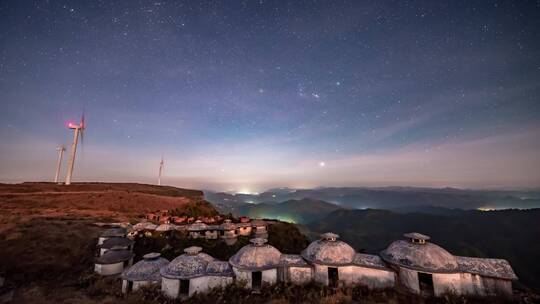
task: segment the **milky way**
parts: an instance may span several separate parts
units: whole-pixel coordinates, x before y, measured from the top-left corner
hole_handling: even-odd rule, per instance
[[[161,154],[165,158],[164,184],[188,187],[256,191],[275,186],[297,187],[399,185],[479,187],[540,186],[540,97],[540,3],[532,1],[372,1],[217,1],[0,1],[0,181],[51,180],[55,171],[56,146],[69,144],[71,136],[64,122],[78,120],[84,108],[87,122],[84,146],[77,160],[74,180],[156,182]]]

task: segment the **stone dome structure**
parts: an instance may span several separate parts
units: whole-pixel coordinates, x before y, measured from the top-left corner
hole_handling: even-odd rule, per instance
[[[214,261],[214,258],[207,254],[201,252],[202,248],[200,247],[192,246],[184,249],[185,254],[178,256],[167,265],[160,270],[161,276],[171,279],[188,279],[206,275],[206,270],[209,263],[210,262]]]
[[[267,226],[267,225],[266,221],[265,221],[261,219],[255,219],[251,221],[251,223],[252,227],[256,227]]]
[[[332,233],[324,233],[319,240],[312,242],[306,249],[302,251],[301,256],[308,261],[312,263],[319,264],[336,266],[353,264],[356,253],[354,249],[348,244],[342,241],[338,240],[339,235]]]
[[[154,230],[158,232],[172,231],[176,230],[176,226],[172,224],[168,224],[167,223],[156,226],[158,227]]]
[[[111,228],[104,231],[101,235],[101,237],[107,238],[114,237],[125,237],[127,234],[128,233],[126,228],[120,227],[114,227],[116,228]]]
[[[120,247],[113,247],[101,256],[95,259],[95,264],[112,264],[121,263],[129,260],[133,257],[133,253]]]
[[[208,225],[204,223],[200,220],[197,220],[196,222],[188,227],[188,231],[203,231],[207,229],[208,229]]]
[[[450,273],[460,271],[456,257],[438,245],[428,242],[429,236],[416,233],[409,233],[404,235],[409,240],[398,240],[393,242],[384,250],[380,254],[381,258],[388,263],[398,266],[420,271],[439,273]]]
[[[155,230],[158,226],[150,222],[141,222],[139,223],[138,223],[133,226],[133,230],[135,231],[150,230]]]
[[[280,265],[281,256],[281,252],[273,246],[266,244],[267,240],[262,238],[255,238],[250,240],[252,244],[242,247],[235,255],[230,258],[229,263],[234,267],[242,269],[265,269],[277,267]]]
[[[159,253],[150,253],[143,256],[143,260],[136,263],[128,269],[123,272],[121,277],[125,280],[134,281],[151,281],[155,282],[161,279],[160,273],[160,269],[167,265],[170,262],[166,259],[161,257]]]
[[[102,243],[101,248],[106,249],[111,249],[114,247],[121,247],[122,249],[126,249],[130,247],[133,243],[133,241],[125,237],[111,237],[106,240]]]
[[[219,226],[224,230],[232,230],[236,229],[236,225],[232,223],[232,221],[228,219],[226,220]]]

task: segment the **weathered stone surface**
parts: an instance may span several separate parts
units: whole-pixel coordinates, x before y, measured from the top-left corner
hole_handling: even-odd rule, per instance
[[[191,247],[186,249],[185,248],[186,253],[179,256],[173,260],[165,267],[161,268],[160,272],[162,277],[173,279],[188,279],[192,278],[206,275],[206,270],[209,262],[214,261],[214,258],[209,255],[205,253],[199,252],[195,253],[191,251],[191,249],[195,250],[195,248]]]
[[[348,244],[337,239],[339,235],[327,233],[322,235],[322,239],[312,242],[301,254],[303,258],[312,263],[327,265],[348,265],[353,263],[356,253],[354,249]]]
[[[359,266],[379,269],[390,270],[385,264],[379,256],[366,254],[357,253],[354,258],[353,264]]]
[[[127,228],[117,227],[115,228],[111,228],[104,231],[101,235],[101,237],[107,238],[114,237],[125,237],[127,234]]]
[[[138,223],[133,226],[133,230],[136,231],[151,230],[155,230],[157,227],[158,226],[150,222],[141,222],[139,223]]]
[[[124,262],[130,260],[133,256],[132,252],[128,250],[122,249],[118,249],[115,247],[106,252],[101,256],[97,258],[96,259],[95,263],[98,264],[112,264]]]
[[[160,273],[160,269],[167,265],[169,262],[167,259],[163,258],[158,254],[148,254],[144,256],[144,259],[136,263],[131,267],[122,273],[122,279],[132,281],[147,281],[156,282],[161,279]]]
[[[517,277],[509,263],[509,262],[503,259],[480,258],[468,257],[456,256],[457,262],[459,266],[460,271],[479,275],[489,277],[513,280],[517,280]]]
[[[170,224],[161,224],[154,230],[160,232],[168,231],[172,231],[176,230],[176,225]]]
[[[386,262],[399,266],[426,272],[445,272],[445,273],[458,271],[458,264],[456,258],[447,251],[439,246],[432,243],[418,244],[403,240],[397,240],[390,244],[380,255]]]
[[[295,266],[299,267],[304,266],[309,266],[305,260],[299,255],[291,254],[282,254],[281,256],[280,263],[284,266],[290,266],[288,267]]]
[[[229,263],[225,261],[221,261],[215,260],[210,262],[209,261],[207,268],[207,275],[216,276],[233,276],[233,272],[231,267]]]
[[[132,245],[133,241],[127,238],[123,237],[111,237],[104,241],[101,246],[102,249],[111,249],[116,246],[117,246],[121,247],[125,249]]]
[[[198,220],[193,224],[188,226],[188,231],[204,231],[208,229],[208,225],[199,220]]]
[[[251,240],[252,244],[242,247],[235,255],[230,258],[229,262],[232,266],[243,269],[251,269],[251,270],[272,268],[280,266],[281,252],[274,247],[265,243],[264,239],[255,238]]]

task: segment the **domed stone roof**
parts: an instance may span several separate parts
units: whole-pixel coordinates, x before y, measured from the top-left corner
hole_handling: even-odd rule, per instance
[[[266,244],[267,240],[260,238],[255,238],[250,240],[252,244],[242,247],[235,255],[230,258],[229,262],[232,266],[243,269],[251,269],[249,270],[274,268],[280,265],[281,252],[271,245]]]
[[[113,247],[113,248],[104,253],[103,255],[97,258],[96,257],[95,263],[98,264],[114,264],[124,262],[130,260],[133,256],[132,252],[118,247]]]
[[[354,261],[356,253],[352,247],[345,242],[337,240],[339,235],[332,233],[326,233],[321,235],[321,239],[313,242],[304,250],[303,250],[301,254],[303,258],[313,263],[329,265],[345,265],[352,264]]]
[[[123,237],[114,237],[106,239],[103,243],[102,242],[101,248],[106,249],[111,249],[116,246],[121,247],[125,249],[132,245],[133,241],[127,238]]]
[[[167,231],[171,231],[176,230],[176,225],[172,224],[168,224],[166,223],[158,226],[157,227],[155,230],[155,231],[162,232]]]
[[[114,227],[116,228],[111,228],[104,231],[101,235],[101,237],[125,237],[127,234],[127,229],[122,227]]]
[[[126,270],[122,273],[122,279],[133,281],[151,281],[156,282],[160,280],[160,269],[168,264],[170,262],[166,259],[161,257],[159,253],[150,253],[143,256],[143,260],[136,263],[131,267]]]
[[[194,247],[189,247],[184,250],[185,254],[178,256],[167,265],[160,270],[161,276],[172,279],[188,279],[206,275],[206,270],[209,262],[214,261],[214,258],[207,254],[201,252],[202,248],[193,246]]]
[[[232,223],[232,221],[228,219],[226,221],[220,225],[220,226],[222,230],[226,230],[231,231],[229,230],[234,230],[236,229],[236,225]]]
[[[265,221],[261,219],[255,219],[251,221],[251,225],[254,227],[258,227],[267,226],[267,225],[266,221]]]
[[[445,273],[458,271],[458,265],[456,257],[444,249],[437,245],[429,242],[419,243],[413,241],[412,235],[417,236],[420,234],[405,234],[405,236],[410,240],[397,240],[390,244],[380,255],[386,262],[399,266],[421,271],[434,272],[441,272]],[[429,240],[428,236],[422,235],[424,240]]]
[[[229,263],[228,262],[215,260],[210,262],[209,261],[207,268],[207,275],[216,276],[233,276],[233,272]]]
[[[202,231],[207,229],[208,228],[207,224],[206,224],[199,220],[198,220],[193,224],[188,227],[189,232],[190,231]]]
[[[158,226],[154,224],[149,222],[140,222],[133,226],[133,230],[135,231],[150,230],[155,230],[157,227]]]

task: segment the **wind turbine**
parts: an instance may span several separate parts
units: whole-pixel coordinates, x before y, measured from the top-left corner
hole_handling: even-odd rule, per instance
[[[58,183],[59,174],[60,174],[61,165],[63,154],[66,149],[63,145],[56,148],[59,153],[57,162],[57,166],[54,181],[56,183]]]
[[[158,181],[158,185],[161,185],[161,178],[163,170],[164,163],[163,156],[161,158],[159,169]]]
[[[73,123],[72,122],[68,123],[68,128],[74,130],[74,134],[70,157],[68,165],[68,169],[65,184],[70,186],[74,166],[77,147],[79,136],[80,133],[81,140],[81,144],[83,141],[83,137],[85,126],[85,117],[83,112],[80,123],[78,125]]]

